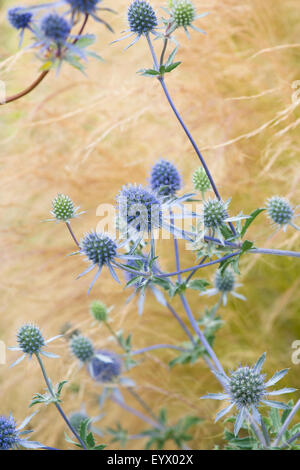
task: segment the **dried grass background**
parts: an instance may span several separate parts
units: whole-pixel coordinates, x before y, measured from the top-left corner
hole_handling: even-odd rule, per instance
[[[167,157],[175,163],[183,174],[187,191],[191,190],[191,174],[199,165],[190,145],[170,110],[157,81],[137,76],[136,70],[151,65],[151,59],[144,40],[124,53],[122,44],[108,45],[115,38],[92,20],[87,29],[98,36],[95,50],[106,59],[104,64],[91,60],[87,68],[88,78],[66,66],[58,78],[51,74],[29,97],[0,108],[1,170],[1,307],[0,338],[8,345],[14,345],[16,330],[25,322],[32,321],[41,326],[47,338],[56,334],[67,322],[92,338],[96,345],[117,349],[103,328],[92,327],[88,309],[91,300],[100,299],[113,307],[114,328],[133,333],[134,349],[158,343],[177,343],[185,340],[184,334],[166,310],[148,297],[144,314],[139,319],[135,301],[124,305],[128,293],[103,274],[88,298],[89,277],[74,281],[85,265],[80,257],[65,257],[75,249],[64,225],[41,223],[49,214],[51,199],[59,192],[65,192],[88,213],[72,224],[78,237],[98,223],[96,208],[101,202],[112,203],[120,187],[127,182],[145,183],[153,162],[159,157]],[[200,23],[208,33],[206,37],[193,32],[191,42],[178,33],[181,48],[177,57],[184,63],[167,78],[170,92],[204,154],[224,199],[232,196],[231,215],[243,210],[246,214],[263,205],[266,198],[274,194],[286,195],[295,206],[299,200],[299,179],[300,115],[299,106],[292,106],[292,83],[300,79],[300,13],[298,0],[243,0],[197,1],[198,10],[212,13]],[[292,342],[300,337],[299,292],[299,262],[295,259],[252,255],[244,258],[242,282],[247,302],[233,300],[221,313],[227,324],[217,338],[215,349],[226,369],[245,362],[251,363],[265,350],[268,355],[266,369],[269,374],[281,368],[292,368],[284,383],[300,388],[299,367],[291,363]],[[219,391],[219,385],[201,361],[192,366],[177,366],[169,372],[167,364],[175,352],[162,350],[147,354],[130,375],[138,384],[140,394],[156,412],[164,405],[168,408],[171,422],[186,414],[194,414],[205,419],[204,424],[196,427],[191,447],[197,449],[212,449],[216,443],[222,444],[222,424],[213,425],[218,404],[200,401],[199,397],[207,391]],[[97,394],[102,388],[96,388],[84,370],[79,371],[64,339],[53,344],[51,350],[60,354],[61,360],[45,360],[46,367],[53,381],[68,380],[64,395],[64,408],[68,413],[79,409],[83,401],[90,415],[98,415]],[[37,363],[27,361],[13,369],[0,365],[0,414],[12,412],[20,422],[28,413],[27,407],[33,394],[45,389]],[[37,75],[37,63],[31,53],[17,54],[17,36],[6,22],[6,8],[15,4],[10,0],[0,4],[0,78],[6,82],[9,95],[27,86]],[[63,436],[65,426],[54,407],[47,407],[34,418],[35,438],[51,446],[68,447]],[[263,214],[250,232],[258,246],[299,250],[299,234],[291,229],[270,238],[270,225]],[[109,402],[100,427],[120,421],[134,434],[148,426]],[[128,1],[116,0],[113,6],[120,14],[109,17],[118,37],[123,27]],[[165,242],[159,245],[163,268],[174,270],[174,261]],[[208,301],[192,292],[189,297],[195,315],[201,313]],[[182,255],[181,265],[189,266],[195,259],[187,252]],[[143,448],[141,440],[129,442],[128,448]],[[174,304],[185,319],[181,305],[177,300]],[[14,353],[8,353],[8,364],[15,359]],[[130,405],[135,406],[131,397],[123,392]],[[205,275],[210,278],[214,270],[208,270]]]

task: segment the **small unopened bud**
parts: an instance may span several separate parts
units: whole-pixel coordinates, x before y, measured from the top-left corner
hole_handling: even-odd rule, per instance
[[[93,301],[90,306],[90,312],[94,319],[99,322],[106,322],[108,318],[108,310],[106,306],[103,302],[96,300],[97,301]]]
[[[205,168],[199,167],[193,174],[192,179],[195,190],[199,191],[203,194],[208,191],[211,187],[211,185],[208,177],[204,169]]]

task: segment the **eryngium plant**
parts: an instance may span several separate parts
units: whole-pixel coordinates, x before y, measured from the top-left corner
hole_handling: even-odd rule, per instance
[[[165,78],[182,63],[175,60],[179,45],[175,36],[180,28],[189,36],[190,28],[199,31],[194,22],[208,13],[197,15],[196,8],[190,0],[171,0],[161,21],[150,3],[143,0],[134,0],[127,10],[128,36],[136,36],[131,45],[141,39],[149,48],[153,64],[139,71],[141,75],[156,79],[177,119],[200,161],[193,169],[193,190],[201,193],[202,199],[196,209],[186,211],[186,203],[200,202],[190,189],[185,194],[179,169],[170,160],[160,160],[155,163],[148,178],[149,188],[143,180],[130,185],[125,181],[117,197],[116,227],[127,227],[119,231],[119,237],[93,230],[84,235],[79,243],[71,226],[71,220],[79,214],[68,196],[60,193],[52,203],[52,215],[56,221],[65,223],[78,249],[76,253],[84,256],[89,266],[79,277],[96,268],[96,273],[88,292],[102,274],[102,268],[107,268],[114,279],[120,283],[125,279],[125,288],[131,288],[131,298],[137,297],[137,312],[142,314],[147,291],[151,290],[156,299],[180,326],[186,338],[178,344],[162,344],[146,345],[138,350],[134,348],[135,339],[131,332],[115,331],[109,309],[100,301],[92,302],[90,309],[96,327],[101,328],[100,341],[105,340],[102,330],[106,328],[114,345],[113,349],[95,348],[89,338],[78,332],[68,336],[72,355],[82,366],[98,396],[100,408],[108,407],[111,402],[137,417],[148,425],[137,436],[121,424],[107,430],[113,441],[125,445],[128,439],[145,438],[145,447],[162,449],[170,440],[180,448],[186,449],[186,443],[194,437],[187,433],[190,427],[201,424],[198,416],[184,416],[170,424],[164,407],[156,414],[138,393],[139,385],[130,376],[131,369],[139,365],[140,355],[162,349],[169,349],[174,355],[168,367],[191,365],[202,359],[224,391],[202,397],[226,402],[226,407],[217,413],[216,421],[226,415],[230,428],[225,430],[226,448],[249,449],[299,449],[299,423],[292,423],[300,407],[300,402],[276,402],[272,397],[296,392],[295,388],[285,387],[278,390],[271,388],[286,375],[287,369],[277,372],[268,380],[262,371],[265,353],[254,366],[239,365],[227,374],[215,347],[215,340],[225,322],[220,314],[220,306],[232,301],[229,294],[241,300],[247,299],[236,292],[237,276],[243,268],[242,260],[253,254],[276,255],[300,258],[299,252],[257,248],[248,233],[249,228],[264,211],[278,229],[286,229],[288,225],[295,229],[296,209],[283,197],[273,196],[267,201],[266,208],[256,208],[248,215],[243,215],[242,208],[233,218],[229,214],[229,199],[223,199],[203,155],[171,98]],[[48,11],[49,4],[42,7],[43,15],[39,17],[39,8],[14,8],[8,15],[10,23],[22,35],[29,30],[34,36],[34,45],[43,64],[41,77],[34,83],[39,83],[53,67],[59,69],[64,61],[82,70],[81,61],[91,55],[86,49],[93,41],[89,35],[82,35],[90,16],[107,25],[97,14],[101,2],[94,0],[65,0],[60,5],[69,7],[65,12]],[[54,338],[45,340],[39,327],[28,323],[20,328],[17,337],[18,347],[14,349],[22,352],[22,356],[15,361],[14,366],[27,357],[37,360],[47,387],[47,393],[34,395],[30,406],[54,404],[76,441],[67,436],[67,441],[85,450],[103,449],[104,445],[96,445],[91,426],[93,419],[84,412],[67,417],[62,408],[62,391],[66,381],[53,385],[47,374],[41,356],[58,357],[44,349]],[[0,449],[10,449],[20,446],[41,446],[23,440],[14,419],[6,415],[0,417]],[[161,251],[153,232],[167,229],[172,238],[165,243],[174,249],[174,269],[168,272],[159,261]],[[215,294],[219,297],[216,304],[207,306],[195,316],[186,297],[186,291],[200,294],[202,300]],[[196,257],[191,266],[185,267],[181,265],[179,239],[187,240]],[[205,267],[215,268],[213,288],[209,288],[209,280],[205,278]],[[175,218],[184,221],[187,217],[191,218],[189,229],[177,229],[175,222]],[[174,296],[181,303],[184,320],[174,308]],[[139,403],[139,409],[135,409],[126,402],[128,395]],[[80,18],[82,22],[78,34],[73,34],[74,27]],[[171,41],[177,46],[166,56]],[[32,90],[32,86],[17,96],[23,96]],[[208,191],[215,193],[208,200],[205,196]],[[152,44],[153,35],[157,41],[157,49]],[[179,208],[181,215],[177,217],[174,208]],[[199,270],[204,273],[202,278],[196,277]],[[5,102],[17,99],[13,96]],[[118,278],[117,271],[124,275]]]
[[[92,263],[91,268],[110,264],[116,269],[123,270],[127,288],[134,288],[132,296],[137,296],[137,311],[142,314],[147,290],[152,290],[157,301],[169,310],[190,340],[182,345],[157,344],[134,351],[130,334],[127,338],[114,331],[107,313],[111,310],[98,300],[91,303],[90,312],[98,325],[104,324],[114,340],[123,351],[123,359],[116,353],[103,349],[95,349],[88,337],[74,336],[71,343],[71,351],[81,363],[85,363],[91,378],[104,389],[100,397],[101,408],[107,397],[127,410],[119,386],[135,387],[135,383],[122,376],[122,370],[129,370],[138,364],[132,357],[149,351],[164,348],[176,350],[179,355],[169,363],[172,368],[177,364],[192,364],[200,358],[205,360],[214,375],[224,388],[224,393],[206,395],[206,398],[225,399],[230,403],[217,414],[217,420],[236,409],[237,413],[230,418],[234,424],[234,435],[239,443],[239,431],[250,425],[253,441],[253,448],[276,448],[290,422],[284,420],[272,443],[270,436],[265,436],[264,414],[260,414],[260,406],[266,405],[276,409],[291,409],[288,404],[271,400],[271,396],[296,392],[294,388],[268,390],[286,374],[287,370],[276,373],[272,379],[266,380],[261,371],[265,358],[264,354],[253,367],[241,366],[227,375],[213,348],[214,341],[224,322],[217,313],[221,305],[226,306],[230,296],[246,301],[244,296],[235,291],[242,285],[236,282],[241,256],[253,253],[289,255],[299,257],[299,253],[254,248],[254,243],[247,239],[243,241],[249,227],[264,209],[256,209],[249,215],[228,216],[229,200],[225,203],[218,197],[201,201],[202,209],[199,213],[191,212],[196,226],[187,234],[194,246],[199,238],[199,229],[203,247],[195,249],[197,260],[209,246],[209,255],[205,254],[200,263],[180,270],[178,239],[177,232],[171,230],[175,250],[176,271],[166,272],[159,266],[156,240],[151,237],[148,243],[143,238],[145,234],[163,226],[164,215],[159,222],[152,219],[153,205],[161,213],[166,200],[174,202],[183,209],[185,201],[192,200],[194,193],[176,194],[181,189],[182,179],[177,168],[170,161],[160,160],[153,166],[150,176],[151,189],[147,189],[141,184],[125,185],[117,197],[119,211],[117,218],[125,219],[129,226],[135,221],[134,230],[141,235],[138,241],[132,239],[129,229],[127,241],[113,240],[109,235],[93,232],[85,237],[81,243],[81,253],[85,254]],[[211,309],[207,307],[203,316],[196,321],[185,295],[187,289],[200,292],[201,297],[218,295],[219,299]],[[165,427],[160,431],[148,430],[143,433],[151,438],[146,445],[157,445],[160,449],[177,432],[174,427]],[[210,289],[207,279],[191,279],[198,269],[213,265],[219,266],[214,275],[214,287]],[[169,302],[175,296],[179,297],[194,334],[190,332]],[[201,192],[211,188],[209,179],[198,169],[193,182]],[[108,431],[124,444],[124,430],[119,428]],[[118,252],[127,245],[129,251],[122,255]],[[300,400],[294,407],[293,412],[300,407]],[[181,448],[183,441],[174,439]],[[170,218],[174,217],[169,204]],[[131,209],[138,207],[138,215]],[[176,284],[172,280],[172,276],[177,278]],[[117,256],[124,262],[116,261]],[[188,272],[187,278],[181,277]],[[130,389],[134,397],[136,392]],[[142,231],[142,222],[145,226]],[[96,277],[100,275],[101,268]]]

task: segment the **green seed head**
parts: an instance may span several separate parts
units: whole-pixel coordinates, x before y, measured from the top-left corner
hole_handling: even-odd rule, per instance
[[[234,402],[239,409],[243,407],[257,406],[262,398],[265,391],[264,377],[261,373],[256,373],[253,368],[246,367],[242,367],[233,372],[230,378],[229,389],[229,393],[233,402]]]
[[[74,205],[71,199],[66,195],[62,194],[58,194],[56,198],[53,199],[52,204],[52,213],[57,220],[59,221],[63,221],[65,222],[74,217],[75,213],[75,210]]]
[[[30,355],[38,353],[45,344],[45,342],[40,330],[36,325],[26,324],[21,327],[18,332],[17,337],[17,341],[20,347],[24,353]]]
[[[94,354],[94,350],[92,342],[87,338],[81,335],[76,335],[72,338],[71,343],[71,350],[74,355],[82,362],[84,362],[88,361],[92,358]]]
[[[204,193],[207,191],[211,188],[211,185],[208,177],[205,171],[202,167],[199,167],[193,174],[192,179],[195,190],[202,192],[200,193]]]
[[[271,220],[277,224],[281,225],[285,225],[291,222],[294,216],[294,212],[290,204],[287,200],[282,197],[274,196],[267,201],[267,212]]]
[[[172,3],[172,10],[171,10],[173,18],[177,27],[181,27],[179,26],[185,27],[190,26],[194,20],[196,15],[196,11],[195,7],[191,1],[189,0],[174,0]]]
[[[204,203],[204,223],[205,227],[212,228],[217,228],[223,225],[227,217],[227,213],[225,205],[223,202],[217,199],[210,199]]]

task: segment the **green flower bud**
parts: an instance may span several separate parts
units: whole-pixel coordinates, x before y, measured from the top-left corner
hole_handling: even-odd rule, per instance
[[[53,199],[52,204],[52,214],[58,221],[62,221],[67,222],[67,221],[75,216],[75,210],[73,202],[67,195],[62,194],[58,194],[56,198]]]
[[[204,169],[205,168],[199,167],[193,174],[192,179],[195,190],[199,191],[203,194],[211,188],[211,185],[208,177]]]
[[[194,4],[189,0],[173,0],[172,5],[172,11],[171,9],[173,19],[174,19],[177,28],[178,27],[186,27],[191,25],[194,20],[196,16],[196,10]]]
[[[90,306],[90,312],[94,319],[99,322],[106,322],[108,318],[108,310],[106,306],[103,302],[96,300],[97,301],[93,301]]]

